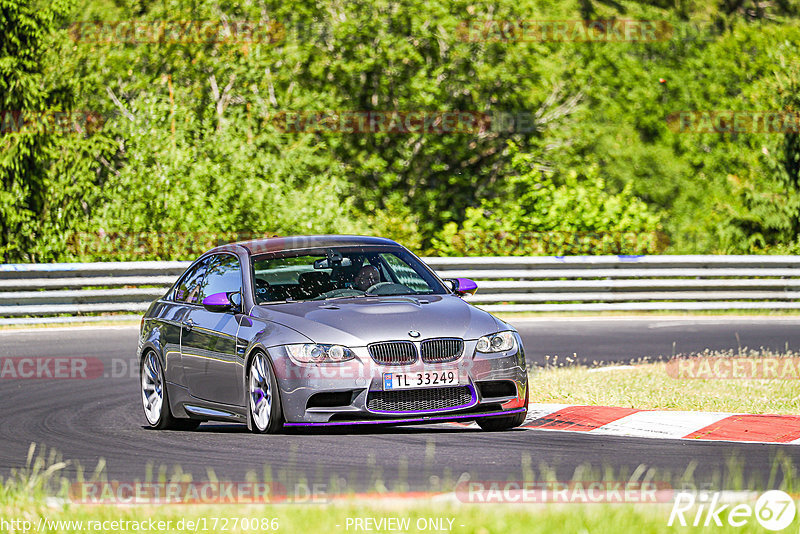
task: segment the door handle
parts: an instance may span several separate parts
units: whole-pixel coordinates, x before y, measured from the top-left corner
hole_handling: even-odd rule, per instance
[[[187,330],[187,331],[191,331],[192,329],[196,324],[192,319],[188,319],[182,323],[183,328]]]

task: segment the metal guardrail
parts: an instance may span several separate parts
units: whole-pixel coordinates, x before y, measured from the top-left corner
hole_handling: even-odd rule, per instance
[[[675,255],[671,256],[575,256],[553,257],[477,257],[425,258],[442,277],[467,277],[479,280],[479,292],[469,301],[489,311],[602,311],[778,309],[800,309],[800,256],[696,255]]]
[[[51,317],[58,314],[76,316],[101,313],[140,313],[147,309],[149,303],[163,295],[166,290],[188,266],[190,262],[172,261],[168,262],[142,261],[143,262],[24,264],[0,264],[0,324],[44,322],[65,322],[63,317]],[[36,319],[11,319],[26,316]]]
[[[489,311],[586,311],[653,310],[786,309],[800,309],[800,256],[677,256],[576,256],[554,257],[432,257],[423,259],[443,277],[466,277],[478,280],[479,290],[469,301]],[[0,264],[0,322],[22,322],[22,316],[25,322],[60,322],[65,320],[53,316],[66,314],[76,316],[101,313],[143,312],[151,301],[159,297],[190,262],[142,262],[47,264]]]

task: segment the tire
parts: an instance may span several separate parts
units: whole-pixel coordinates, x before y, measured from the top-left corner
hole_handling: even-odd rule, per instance
[[[476,421],[480,428],[485,431],[501,431],[513,429],[523,424],[527,415],[528,402],[529,398],[528,392],[526,389],[525,406],[525,411],[509,416],[505,416],[481,418]]]
[[[172,414],[169,405],[168,392],[162,366],[155,352],[149,351],[142,360],[140,366],[140,373],[143,407],[146,419],[150,427],[159,430],[171,429],[176,430],[195,430],[201,422],[199,420],[175,418]]]
[[[260,434],[278,433],[283,427],[283,417],[278,387],[273,368],[269,358],[262,352],[256,352],[253,357],[248,368],[247,378],[248,390],[248,414],[251,431]]]

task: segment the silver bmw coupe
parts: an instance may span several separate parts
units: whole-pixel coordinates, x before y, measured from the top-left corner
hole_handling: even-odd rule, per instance
[[[143,317],[139,340],[141,398],[148,424],[157,429],[191,429],[208,420],[243,422],[255,433],[273,433],[286,427],[367,424],[428,424],[449,421],[475,421],[485,430],[506,430],[523,424],[529,399],[525,357],[521,339],[513,327],[461,299],[478,288],[471,279],[441,279],[415,255],[394,241],[373,237],[347,236],[307,236],[256,240],[220,246],[205,253],[190,266],[164,296],[153,303]]]

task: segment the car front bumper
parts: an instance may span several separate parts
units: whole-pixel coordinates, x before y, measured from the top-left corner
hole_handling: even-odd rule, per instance
[[[410,365],[400,366],[379,365],[372,360],[366,347],[351,348],[357,358],[338,364],[297,365],[287,357],[282,347],[269,348],[280,392],[283,411],[287,426],[345,425],[350,424],[410,424],[475,419],[479,417],[510,415],[525,411],[528,385],[524,351],[518,335],[513,350],[500,353],[475,353],[476,340],[466,341],[461,359],[449,363],[427,364],[420,361]],[[459,400],[441,402],[446,387],[440,387],[399,390],[394,394],[386,396],[383,387],[383,373],[409,373],[445,370],[458,370],[459,380]],[[402,403],[397,410],[385,403],[377,409],[375,399],[379,396],[394,398],[417,398],[416,404]],[[428,404],[426,395],[434,400]]]

